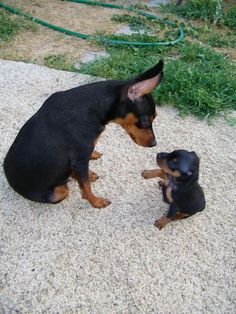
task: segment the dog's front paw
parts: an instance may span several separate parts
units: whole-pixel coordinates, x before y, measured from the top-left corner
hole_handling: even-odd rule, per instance
[[[96,160],[100,158],[103,154],[97,151],[93,151],[92,156],[91,154],[91,159],[94,160]]]
[[[170,219],[165,216],[161,217],[161,218],[156,220],[154,224],[159,230],[160,230],[167,224],[172,220]]]
[[[99,179],[99,176],[94,172],[90,170],[89,171],[89,181],[92,182],[97,181],[95,180]]]
[[[102,208],[107,206],[111,204],[111,203],[108,199],[99,197],[98,197],[93,201],[92,206],[96,208]]]

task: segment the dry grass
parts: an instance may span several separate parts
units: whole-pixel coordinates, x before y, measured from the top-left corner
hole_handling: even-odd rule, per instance
[[[37,1],[24,0],[22,1],[10,0],[5,2],[25,11],[32,15],[42,19],[46,20],[50,23],[66,28],[72,29],[75,31],[81,32],[89,34],[93,34],[98,31],[103,31],[105,30],[110,33],[114,32],[117,28],[116,24],[111,21],[111,18],[114,13],[114,11],[108,8],[103,8],[98,6],[94,7],[88,5],[54,0],[48,1],[43,0],[41,1],[37,0]],[[120,10],[115,10],[117,13]]]
[[[50,2],[45,0],[39,1],[22,0],[18,1],[14,0],[3,1],[5,3],[20,9],[34,16],[45,20],[53,24],[79,32],[89,34],[93,34],[99,32],[113,33],[120,26],[110,20],[114,13],[124,12],[119,10],[112,10],[108,8],[94,7],[86,5],[52,0]],[[65,54],[68,60],[74,62],[78,60],[87,50],[99,51],[98,47],[89,41],[65,35],[46,28],[38,24],[37,31],[33,32],[29,31],[22,32],[18,34],[10,42],[0,42],[0,58],[14,60],[26,60],[40,64],[44,64],[44,58],[51,54]]]

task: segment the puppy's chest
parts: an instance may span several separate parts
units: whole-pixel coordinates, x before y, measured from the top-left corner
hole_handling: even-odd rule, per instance
[[[163,194],[164,200],[168,203],[173,203],[174,199],[173,198],[173,192],[175,188],[175,185],[174,178],[168,175],[166,175],[166,177],[163,189]]]

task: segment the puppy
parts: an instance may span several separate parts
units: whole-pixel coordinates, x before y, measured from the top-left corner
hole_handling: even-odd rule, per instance
[[[104,198],[95,196],[91,190],[90,181],[96,180],[98,176],[89,170],[89,160],[98,158],[102,155],[94,150],[97,140],[109,122],[113,122],[122,126],[136,144],[146,147],[153,147],[156,143],[152,125],[156,113],[154,101],[150,93],[160,82],[163,76],[163,63],[161,60],[157,65],[134,78],[129,80],[114,80],[102,81],[74,88],[66,91],[58,92],[50,96],[41,107],[22,127],[4,159],[4,171],[9,183],[13,189],[24,197],[37,202],[56,204],[66,198],[69,192],[67,183],[70,176],[78,181],[83,198],[88,200],[92,206],[99,208],[109,205],[110,201]]]
[[[171,153],[161,153],[157,154],[157,163],[160,169],[152,170],[145,170],[142,174],[145,179],[160,177],[164,180],[158,182],[160,187],[161,187],[164,201],[170,204],[167,214],[155,221],[155,226],[161,229],[172,220],[182,219],[193,215],[201,211],[205,208],[205,198],[204,193],[201,187],[198,183],[199,171],[199,158],[195,152],[189,152],[185,150],[176,150]]]

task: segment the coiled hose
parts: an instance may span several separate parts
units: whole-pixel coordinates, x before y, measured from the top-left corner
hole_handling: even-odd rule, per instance
[[[84,39],[91,40],[96,40],[103,43],[112,44],[126,45],[141,46],[165,46],[178,44],[184,37],[184,30],[180,27],[177,28],[178,32],[178,39],[170,41],[152,42],[131,41],[121,40],[116,40],[105,38],[102,36],[95,36],[81,33],[73,31],[69,29],[63,28],[53,24],[51,24],[44,20],[35,17],[16,8],[12,7],[0,2],[0,7],[1,7],[15,14],[22,16],[27,19],[59,32],[65,33],[65,34]],[[175,23],[165,19],[160,18],[155,15],[146,12],[141,10],[136,9],[132,7],[125,7],[121,5],[111,4],[101,2],[86,0],[67,0],[65,1],[80,3],[93,6],[100,6],[115,9],[120,9],[128,11],[133,12],[146,17],[149,19],[158,20],[163,23],[167,24],[175,28]]]

